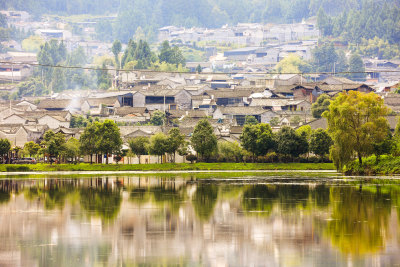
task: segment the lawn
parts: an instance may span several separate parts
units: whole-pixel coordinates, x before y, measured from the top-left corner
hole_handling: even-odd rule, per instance
[[[40,164],[28,165],[8,165],[6,164],[0,165],[0,172],[31,171],[49,172],[56,171],[171,171],[194,170],[250,170],[248,171],[255,170],[334,170],[334,165],[331,163],[196,163],[192,164],[188,163],[181,163],[177,164],[173,163],[157,164],[122,164],[118,165],[114,164],[88,164],[84,163],[80,164],[53,164],[53,165],[38,163]]]

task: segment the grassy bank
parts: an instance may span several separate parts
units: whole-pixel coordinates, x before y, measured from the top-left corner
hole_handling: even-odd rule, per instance
[[[7,164],[0,165],[0,172],[11,172],[32,171],[30,172],[39,171],[43,172],[62,171],[171,171],[194,170],[254,170],[334,170],[334,165],[331,163],[194,163],[196,164],[183,163],[179,164],[169,163],[163,164],[142,164],[122,165],[108,164],[110,165],[100,164],[79,164],[75,165],[71,164],[55,164],[51,165],[47,164],[23,165],[5,165]]]
[[[378,160],[375,155],[364,159],[362,165],[359,164],[358,160],[351,163],[346,166],[345,171],[345,175],[400,175],[400,157],[386,156],[381,156]]]

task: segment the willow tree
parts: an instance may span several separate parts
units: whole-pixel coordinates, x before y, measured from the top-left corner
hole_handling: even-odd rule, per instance
[[[356,155],[361,166],[363,157],[368,156],[374,152],[374,144],[383,141],[387,136],[389,126],[385,116],[389,114],[389,109],[385,106],[382,98],[373,93],[363,93],[356,91],[342,92],[331,103],[328,110],[323,113],[328,122],[328,131],[332,138],[334,144],[331,150],[331,156],[337,168],[342,169],[344,165],[352,159],[353,155]]]

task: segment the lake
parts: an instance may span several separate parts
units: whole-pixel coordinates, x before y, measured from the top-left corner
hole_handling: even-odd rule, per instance
[[[0,266],[207,266],[391,266],[400,265],[400,180],[356,177],[348,178],[337,177],[333,174],[309,175],[238,175],[226,174],[148,175],[78,177],[56,176],[38,179],[27,176],[12,180],[3,177],[0,182]]]

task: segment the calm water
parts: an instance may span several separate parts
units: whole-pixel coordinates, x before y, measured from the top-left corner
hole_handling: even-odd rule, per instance
[[[219,178],[215,175],[208,177],[191,177],[121,176],[117,177],[105,176],[77,179],[38,179],[0,180],[0,266],[189,266],[400,266],[400,180],[373,180],[358,178],[351,180],[328,178],[317,179],[309,177],[263,177]]]

